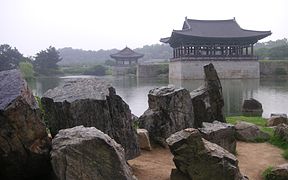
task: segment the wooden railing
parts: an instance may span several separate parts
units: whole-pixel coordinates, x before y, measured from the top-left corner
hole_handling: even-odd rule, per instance
[[[172,58],[171,57],[170,61],[257,61],[258,59],[258,57],[256,56],[223,56],[225,57],[221,56],[184,56],[186,57]]]

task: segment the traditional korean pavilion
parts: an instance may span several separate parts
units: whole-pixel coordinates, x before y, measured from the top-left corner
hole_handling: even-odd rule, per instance
[[[136,52],[127,47],[124,48],[124,49],[114,54],[111,54],[110,57],[116,60],[117,67],[118,66],[129,66],[138,64],[138,59],[143,57],[145,55]]]
[[[195,69],[195,65],[201,66],[212,61],[221,78],[259,78],[259,64],[258,59],[254,54],[253,45],[259,40],[271,35],[271,31],[258,31],[242,29],[235,20],[235,18],[227,20],[198,20],[185,18],[182,30],[173,30],[171,36],[167,38],[162,38],[160,41],[164,43],[169,43],[173,50],[173,56],[170,60],[169,71],[170,78],[183,79],[202,79],[203,74],[195,72],[200,70]]]

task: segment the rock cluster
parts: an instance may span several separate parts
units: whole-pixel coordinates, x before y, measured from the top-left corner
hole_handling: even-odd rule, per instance
[[[164,146],[166,145],[165,140],[167,138],[172,134],[178,131],[189,127],[193,127],[194,120],[193,119],[193,109],[192,104],[188,90],[182,88],[178,89],[171,87],[162,87],[150,90],[148,96],[148,101],[149,107],[139,119],[139,127],[148,130],[150,138],[150,140]]]
[[[262,104],[258,101],[256,99],[250,98],[251,99],[244,100],[244,102],[242,106],[242,114],[245,116],[262,116],[263,111],[262,106]]]
[[[178,173],[172,173],[175,174],[181,174],[180,177],[184,175],[188,179],[199,180],[210,179],[233,180],[237,180],[244,179],[239,170],[237,158],[235,156],[216,144],[210,142],[202,138],[200,132],[196,129],[190,128],[188,129],[182,130],[172,135],[166,140],[169,146],[170,150],[174,156],[173,160],[177,168]],[[170,178],[173,179],[173,177]]]
[[[204,85],[195,90],[190,93],[193,106],[195,123],[195,127],[200,127],[202,126],[202,122],[208,122],[212,123],[214,121],[226,122],[223,112],[224,101],[222,93],[222,86],[216,71],[212,63],[209,64],[204,66],[205,81]]]
[[[207,123],[205,122],[201,125],[203,125],[203,128],[200,128],[198,129],[202,135],[202,137],[209,141],[218,145],[225,149],[231,153],[235,154],[236,152],[236,144],[235,129],[234,125],[229,124],[225,123],[222,123],[218,121],[214,121],[213,123]]]
[[[86,128],[82,126],[76,126],[76,127],[59,131],[59,132],[52,141],[51,162],[56,175],[59,180],[74,179],[96,179],[105,180],[107,179],[132,180],[133,178],[131,170],[126,162],[125,158],[124,149],[117,143],[107,135],[93,127]]]
[[[28,88],[26,83],[21,76],[21,74],[18,70],[0,71],[0,179],[34,179],[39,179],[39,177],[44,176],[50,173],[50,161],[49,152],[51,148],[51,141],[48,137],[45,125],[41,118],[41,113],[32,93]]]
[[[288,125],[283,123],[278,125],[277,126],[275,129],[274,134],[283,140],[287,142],[288,142]]]
[[[251,123],[240,121],[235,126],[236,132],[236,136],[237,140],[244,141],[252,141],[250,142],[264,141],[268,140],[270,136],[266,133],[261,131],[256,125]]]
[[[86,127],[95,127],[108,135],[118,143],[122,145],[125,150],[127,160],[138,156],[140,153],[139,145],[138,144],[136,131],[133,127],[132,116],[128,105],[123,101],[121,97],[116,94],[115,89],[104,81],[91,78],[92,79],[81,79],[66,81],[64,84],[46,92],[43,96],[41,100],[44,109],[46,113],[46,118],[49,123],[49,127],[52,135],[54,137],[59,130],[69,128],[80,125],[84,125]]]
[[[288,124],[288,119],[286,114],[271,114],[271,115],[267,122],[267,126],[276,126],[282,123],[287,124]]]
[[[287,180],[288,178],[288,163],[280,165],[279,165],[275,167],[272,168],[271,172],[268,173],[265,179],[272,180]]]

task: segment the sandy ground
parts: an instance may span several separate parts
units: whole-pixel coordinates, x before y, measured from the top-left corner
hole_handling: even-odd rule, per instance
[[[261,180],[261,173],[269,166],[281,164],[288,162],[283,159],[281,155],[283,151],[267,143],[251,143],[237,142],[237,156],[239,161],[239,165],[241,173],[249,177],[250,180]],[[151,151],[142,151],[142,155],[132,160],[128,161],[132,168],[134,173],[139,180],[170,180],[170,173],[172,168],[176,168],[173,162],[173,157],[169,150],[170,149],[155,148]]]
[[[273,166],[285,163],[287,163],[288,161],[287,161],[280,155],[284,152],[282,150],[270,144],[266,143],[253,143],[237,142],[237,156],[239,163],[240,170],[242,174],[248,176],[250,180],[261,180],[261,176],[262,172],[270,166]]]
[[[154,149],[151,151],[142,151],[140,156],[132,160],[128,161],[128,162],[132,167],[134,173],[138,179],[139,180],[169,180],[170,178],[171,169],[176,167],[175,166],[172,159],[173,159],[173,155],[171,154],[169,149],[165,149],[160,147],[156,148],[152,148]]]

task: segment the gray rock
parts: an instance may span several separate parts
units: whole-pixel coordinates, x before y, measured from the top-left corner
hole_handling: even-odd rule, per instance
[[[200,128],[198,129],[202,135],[202,137],[211,142],[217,144],[231,153],[235,154],[236,152],[236,140],[235,133],[236,133],[234,125],[229,124],[225,123],[222,123],[218,121],[214,121],[213,123],[207,123],[205,122],[201,125],[203,125],[203,128]]]
[[[267,174],[266,179],[271,180],[287,180],[288,178],[288,163],[280,165],[279,165],[275,167],[272,168],[271,172]]]
[[[59,180],[87,180],[85,179],[94,180],[108,180],[106,179],[132,180],[133,178],[131,170],[126,162],[124,150],[121,146],[108,136],[94,127],[86,128],[82,126],[78,126],[68,129],[60,130],[53,140],[52,142],[51,161],[54,172]]]
[[[151,151],[152,149],[150,142],[149,135],[148,131],[145,129],[137,129],[138,140],[139,142],[140,148],[146,150]]]
[[[288,119],[286,114],[271,114],[271,116],[267,121],[267,126],[276,126],[282,123],[287,124],[288,124]]]
[[[282,117],[287,118],[287,114],[283,113],[272,113],[271,112],[270,117],[275,117],[273,116],[280,117],[278,116]]]
[[[216,71],[212,63],[209,64],[204,66],[205,80],[205,84],[197,89],[193,91],[190,93],[194,111],[195,127],[202,127],[202,122],[208,122],[212,123],[213,121],[226,122],[225,117],[223,112],[224,102],[221,83]]]
[[[49,152],[51,148],[51,141],[48,137],[45,125],[41,117],[41,112],[33,95],[29,89],[26,82],[22,77],[20,72],[18,70],[0,71],[0,179],[23,179],[34,178],[36,179],[42,176],[47,176],[50,172],[50,161]]]
[[[245,116],[262,116],[263,111],[262,106],[262,104],[258,101],[256,99],[250,98],[251,99],[244,100],[244,102],[242,106],[242,114]]]
[[[140,153],[140,149],[138,144],[136,130],[133,125],[131,112],[128,105],[123,101],[121,97],[116,94],[115,89],[104,81],[93,79],[79,79],[67,81],[62,85],[46,92],[41,99],[41,101],[46,113],[46,117],[48,121],[52,136],[54,136],[61,129],[69,128],[80,125],[83,125],[87,127],[95,127],[107,134],[124,147],[126,155],[126,158],[131,159],[138,156]]]
[[[170,150],[174,156],[173,160],[178,171],[185,175],[188,179],[199,180],[210,179],[233,180],[238,180],[243,179],[238,166],[238,161],[235,156],[216,144],[210,142],[201,137],[200,133],[197,129],[189,128],[175,133],[166,140],[169,146]]]
[[[148,130],[150,138],[150,140],[161,145],[165,146],[166,144],[165,139],[169,137],[172,134],[182,129],[189,127],[193,127],[193,109],[192,104],[189,93],[186,89],[180,88],[181,89],[176,89],[172,87],[163,87],[150,90],[148,97],[148,101],[149,107],[139,119],[139,127]]]
[[[176,169],[172,169],[171,172],[170,176],[170,180],[191,180],[186,176],[184,176],[186,175],[180,172],[180,171]]]
[[[264,141],[268,140],[270,136],[266,133],[261,131],[257,126],[251,123],[240,121],[235,125],[236,133],[236,139],[242,141],[252,141],[250,142]]]
[[[274,134],[283,140],[287,142],[288,142],[288,125],[286,124],[282,124],[284,123],[277,125],[277,127],[275,129]]]

